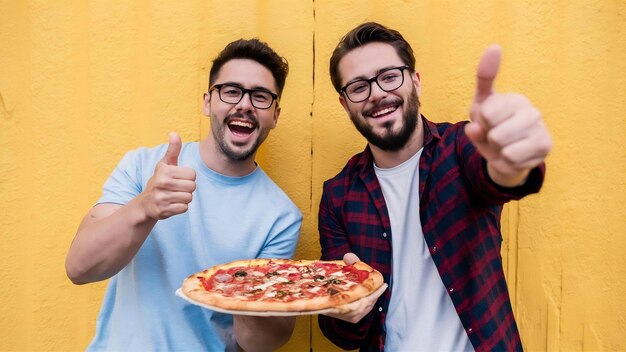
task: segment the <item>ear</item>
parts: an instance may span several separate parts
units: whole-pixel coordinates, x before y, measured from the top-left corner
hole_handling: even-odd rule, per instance
[[[277,106],[274,112],[273,117],[273,122],[271,128],[273,129],[276,127],[279,116],[281,111],[281,107],[279,106]]]
[[[206,116],[210,116],[210,106],[211,94],[209,93],[204,93],[203,98],[203,114]]]
[[[418,96],[420,95],[420,86],[421,88],[420,80],[420,76],[419,72],[415,71],[415,73],[411,76],[413,84],[414,85]]]
[[[339,101],[342,106],[344,109],[346,113],[350,114],[349,108],[348,107],[348,103],[344,97],[344,95],[340,93],[339,97]]]

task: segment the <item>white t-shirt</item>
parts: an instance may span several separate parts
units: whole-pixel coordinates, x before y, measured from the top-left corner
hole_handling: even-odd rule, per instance
[[[397,167],[382,169],[374,165],[375,171],[381,186],[390,218],[392,253],[391,297],[385,324],[386,334],[385,351],[423,351],[427,352],[450,351],[470,351],[474,350],[436,268],[424,239],[419,213],[419,161],[423,148],[412,157]]]

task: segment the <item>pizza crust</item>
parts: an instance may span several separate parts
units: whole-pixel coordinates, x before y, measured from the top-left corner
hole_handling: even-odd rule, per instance
[[[367,271],[367,276],[363,282],[355,284],[335,294],[326,294],[310,298],[304,297],[285,302],[284,301],[256,300],[243,296],[225,296],[218,292],[206,290],[202,284],[200,277],[208,279],[219,270],[237,267],[266,266],[270,263],[295,265],[302,267],[316,263],[344,265],[343,261],[291,260],[283,259],[252,259],[250,260],[241,260],[219,265],[192,275],[185,279],[181,288],[181,292],[192,301],[205,305],[236,311],[252,311],[263,312],[267,311],[280,312],[297,312],[316,311],[328,308],[332,308],[355,301],[368,295],[377,290],[383,283],[383,278],[380,273],[365,263],[359,261],[353,265],[355,269]]]

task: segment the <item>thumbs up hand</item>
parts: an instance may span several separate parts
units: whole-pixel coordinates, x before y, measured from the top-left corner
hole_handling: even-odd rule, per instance
[[[465,133],[470,140],[487,162],[487,168],[489,175],[494,182],[505,187],[514,187],[524,183],[531,169],[542,163],[552,147],[552,140],[542,119],[541,114],[525,97],[519,94],[498,94],[493,91],[493,84],[499,68],[501,59],[501,50],[499,46],[491,46],[485,50],[477,69],[477,82],[475,96],[470,111],[471,122],[465,126]]]
[[[169,144],[164,156],[158,163],[153,174],[141,196],[141,202],[145,211],[147,216],[156,220],[165,219],[172,216],[186,212],[192,199],[192,194],[196,187],[195,179],[196,175],[195,170],[191,168],[178,166],[178,158],[182,144],[180,137],[177,133],[171,132],[169,136]]]

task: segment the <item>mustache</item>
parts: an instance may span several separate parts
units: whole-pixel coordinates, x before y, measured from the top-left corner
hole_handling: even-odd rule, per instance
[[[225,117],[225,124],[231,123],[230,122],[230,121],[236,118],[238,119],[242,119],[247,120],[258,126],[258,121],[256,117],[253,114],[249,113],[244,113],[236,112],[231,114],[230,114]]]
[[[400,98],[394,98],[396,99],[386,100],[380,101],[378,104],[368,109],[364,110],[362,114],[365,116],[370,115],[376,110],[382,109],[393,106],[398,106],[403,104],[404,103],[404,99]]]

